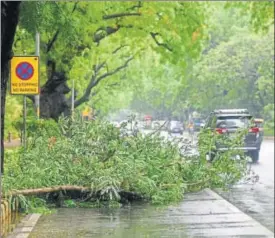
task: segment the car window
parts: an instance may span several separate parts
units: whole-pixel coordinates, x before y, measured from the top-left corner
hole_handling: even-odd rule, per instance
[[[227,128],[247,128],[249,124],[251,117],[247,117],[233,116],[227,116],[225,117],[218,117],[218,119],[216,123],[216,127],[219,128],[223,126]]]

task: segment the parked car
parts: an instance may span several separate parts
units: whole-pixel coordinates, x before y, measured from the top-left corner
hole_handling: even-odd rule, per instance
[[[181,122],[179,121],[170,121],[168,124],[168,132],[171,133],[178,133],[183,134],[183,126]]]
[[[214,130],[218,133],[230,137],[234,137],[234,133],[240,128],[249,129],[249,133],[245,135],[243,146],[240,148],[232,148],[235,149],[241,150],[252,159],[253,163],[258,162],[259,158],[259,152],[261,147],[262,139],[263,135],[258,125],[255,122],[251,127],[251,122],[252,116],[247,109],[225,109],[223,110],[215,110],[211,112],[206,122],[205,127],[210,128]],[[216,149],[219,151],[225,151],[229,149],[227,146],[220,144],[216,142]],[[212,160],[214,156],[216,151],[212,151],[208,156],[208,160]]]

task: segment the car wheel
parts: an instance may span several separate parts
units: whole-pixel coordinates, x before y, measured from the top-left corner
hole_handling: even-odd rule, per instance
[[[251,151],[250,154],[251,158],[253,163],[257,163],[259,159],[259,150],[254,150],[256,151]]]

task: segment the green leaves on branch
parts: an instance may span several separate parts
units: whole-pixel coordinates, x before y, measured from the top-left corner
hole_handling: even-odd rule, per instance
[[[226,186],[239,180],[243,171],[242,165],[237,161],[231,161],[228,156],[221,156],[222,161],[212,164],[206,162],[203,151],[200,156],[185,157],[181,155],[178,144],[166,141],[158,135],[151,136],[139,135],[135,137],[121,137],[119,130],[106,122],[98,121],[83,121],[78,117],[73,121],[64,119],[54,127],[51,122],[43,121],[34,125],[36,134],[29,139],[27,151],[21,149],[11,152],[7,152],[6,172],[3,178],[3,187],[4,193],[13,190],[42,188],[66,185],[72,185],[90,188],[91,197],[100,201],[120,201],[122,192],[131,193],[157,204],[164,204],[176,201],[180,201],[183,197],[184,192],[214,186]],[[221,173],[230,176],[231,180],[216,176]],[[55,127],[55,131],[49,130]]]

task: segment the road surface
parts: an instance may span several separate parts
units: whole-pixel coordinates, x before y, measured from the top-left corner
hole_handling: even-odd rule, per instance
[[[239,208],[241,210],[251,216],[259,222],[274,232],[274,141],[270,140],[265,140],[262,145],[260,155],[260,159],[258,164],[252,165],[252,168],[259,177],[259,181],[255,185],[251,184],[241,184],[233,187],[229,192],[217,191],[219,194]]]

